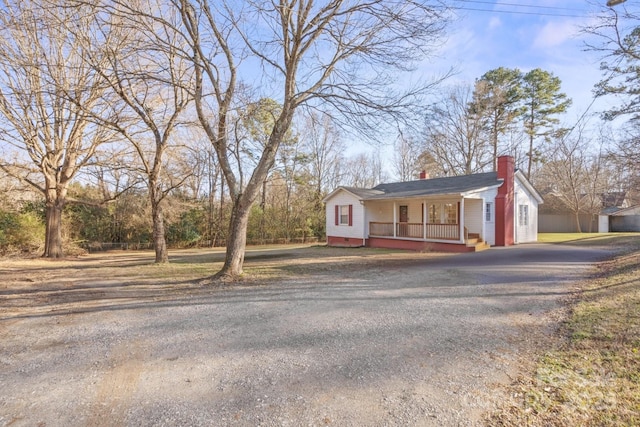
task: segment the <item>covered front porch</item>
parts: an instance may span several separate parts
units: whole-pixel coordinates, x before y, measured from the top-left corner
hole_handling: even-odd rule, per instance
[[[367,221],[369,246],[401,248],[405,246],[410,249],[428,249],[437,245],[424,245],[423,242],[444,245],[459,245],[458,250],[465,251],[481,250],[489,247],[486,240],[487,231],[484,220],[493,212],[485,212],[485,203],[483,199],[457,198],[453,199],[437,199],[382,201],[376,201],[366,202],[368,215]]]
[[[460,224],[415,223],[401,222],[397,223],[389,222],[369,222],[369,236],[380,237],[407,238],[431,240],[461,241],[460,236],[464,236],[468,233],[466,229],[461,233]]]

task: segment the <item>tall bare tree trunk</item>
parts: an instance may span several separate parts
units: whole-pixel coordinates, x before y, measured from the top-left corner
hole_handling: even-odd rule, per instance
[[[498,146],[498,131],[497,126],[494,122],[494,124],[492,128],[492,147],[493,151],[492,155],[493,159],[492,163],[493,167],[492,171],[497,171]]]
[[[578,233],[582,233],[582,231],[580,221],[580,215],[579,211],[577,211],[575,212],[575,216],[577,231]]]
[[[67,195],[67,189],[75,175],[91,161],[99,145],[109,140],[109,131],[95,125],[91,112],[104,98],[104,85],[85,60],[90,55],[101,57],[101,45],[83,46],[80,40],[92,34],[95,28],[91,25],[92,6],[67,2],[43,2],[32,0],[27,2],[19,1],[0,1],[0,118],[0,146],[8,151],[0,166],[3,172],[28,184],[44,196],[46,225],[43,257],[60,259],[63,255],[62,240],[62,213],[67,202],[73,202]],[[63,23],[71,22],[81,37],[65,28]],[[8,161],[12,156],[18,163]]]
[[[228,277],[233,278],[242,274],[246,247],[246,237],[251,204],[250,198],[244,193],[234,200],[227,239],[225,263],[222,268],[216,275],[216,277]]]
[[[525,128],[528,132],[529,140],[529,147],[527,155],[528,157],[527,173],[526,176],[527,180],[531,180],[531,175],[533,160],[534,149],[533,148],[535,135],[534,130],[535,132],[534,125],[535,127],[534,116],[535,111],[533,105],[530,108],[530,117],[525,124]]]
[[[421,102],[425,87],[413,88],[400,95],[373,89],[387,87],[380,82],[389,82],[390,73],[380,72],[368,73],[374,63],[395,71],[408,71],[416,60],[421,60],[439,37],[446,21],[446,6],[403,1],[379,0],[371,2],[331,2],[321,6],[310,0],[291,2],[276,2],[270,7],[251,2],[240,3],[222,0],[215,2],[188,0],[176,1],[193,54],[195,81],[194,96],[198,119],[214,148],[233,203],[225,263],[217,277],[233,277],[242,273],[249,213],[252,204],[258,196],[260,187],[274,163],[277,150],[290,130],[294,114],[299,107],[316,102],[314,109],[326,103],[363,125],[379,120],[379,113],[397,118]],[[274,92],[265,87],[258,90],[260,98],[276,99],[281,103],[280,112],[272,115],[273,127],[267,130],[269,137],[251,163],[256,165],[247,184],[243,179],[244,156],[243,137],[230,143],[229,138],[236,138],[231,121],[236,115],[241,78],[239,64],[255,60],[260,64],[266,79],[272,79],[273,89],[281,83],[281,88]],[[266,24],[255,39],[254,24],[238,20],[238,16],[248,14]],[[365,74],[379,77],[360,79]],[[233,153],[230,146],[241,148]],[[327,53],[318,56],[318,49]],[[368,110],[373,114],[361,114]]]
[[[220,201],[218,217],[218,223],[216,229],[216,240],[221,233],[223,229],[224,220],[225,198],[225,179],[223,174],[221,174],[221,181],[220,188],[221,186],[220,195]],[[228,236],[223,236],[225,240],[225,246]]]
[[[528,154],[527,153],[528,158],[527,175],[526,174],[527,180],[531,180],[531,175],[533,160],[533,146],[534,136],[530,135],[529,147]]]
[[[45,245],[43,257],[50,258],[59,258],[63,257],[62,242],[62,213],[65,202],[55,197],[51,198],[47,197],[45,214],[46,218],[46,226]]]
[[[219,278],[235,278],[243,273],[243,267],[247,236],[246,235],[251,207],[256,200],[269,172],[273,166],[278,148],[292,122],[294,109],[291,104],[285,103],[281,113],[277,119],[262,156],[248,184],[244,190],[230,186],[230,191],[234,193],[227,245],[225,262],[222,268],[214,277]]]
[[[165,234],[164,217],[161,202],[157,200],[157,197],[154,190],[150,194],[151,199],[153,223],[153,238],[155,254],[155,263],[165,263],[169,262]]]

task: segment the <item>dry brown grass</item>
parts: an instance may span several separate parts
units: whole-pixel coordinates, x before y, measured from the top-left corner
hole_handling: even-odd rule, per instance
[[[486,422],[489,426],[640,426],[640,238],[627,235],[611,240],[608,244],[622,248],[621,254],[613,260],[601,264],[591,279],[583,283],[572,305],[569,318],[561,332],[561,341],[541,356],[529,377],[520,377],[513,386],[510,399],[499,412],[491,415]]]
[[[46,313],[70,313],[108,307],[131,307],[151,301],[155,302],[189,298],[215,291],[217,287],[221,288],[263,285],[292,278],[305,279],[328,275],[338,277],[359,273],[362,269],[399,268],[404,265],[418,263],[425,258],[446,255],[359,248],[331,248],[323,246],[297,245],[279,245],[248,248],[242,277],[232,283],[216,282],[211,278],[223,266],[224,252],[221,248],[176,250],[170,252],[170,264],[154,264],[154,253],[150,251],[115,251],[54,260],[40,258],[22,259],[0,259],[0,320]]]

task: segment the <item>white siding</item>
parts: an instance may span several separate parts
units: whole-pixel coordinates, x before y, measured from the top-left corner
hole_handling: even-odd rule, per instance
[[[393,222],[394,218],[394,202],[384,201],[366,201],[367,221],[376,222]],[[400,206],[408,206],[408,223],[422,223],[422,209],[423,200],[413,200],[395,201],[395,208],[396,211],[395,216],[397,222],[400,222]]]
[[[464,204],[465,213],[464,220],[464,224],[467,229],[469,233],[477,233],[483,236],[483,204],[481,199],[465,199]]]
[[[408,221],[406,222],[412,223],[416,223],[420,224],[423,222],[422,215],[422,202],[416,201],[412,201],[408,203],[401,202],[397,205],[408,205]]]
[[[481,228],[480,234],[484,241],[491,245],[495,245],[495,199],[497,195],[497,189],[491,189],[469,195],[472,199],[467,198],[465,201],[465,224],[470,232],[477,233],[476,229]],[[492,203],[492,216],[489,222],[485,221],[485,203]],[[469,203],[472,208],[469,208]]]
[[[515,243],[537,242],[538,229],[538,201],[520,181],[519,175],[516,175],[514,190],[515,194],[514,201],[514,230],[515,234],[514,239]],[[521,206],[526,206],[528,213],[528,223],[522,226],[519,215],[522,211]]]
[[[599,215],[598,218],[598,232],[601,233],[608,233],[609,231],[609,217],[606,215]]]
[[[393,202],[385,201],[368,201],[365,202],[367,213],[367,221],[374,222],[393,222]]]
[[[365,233],[365,219],[364,208],[356,196],[344,190],[338,192],[326,202],[326,236],[341,237],[359,239],[364,239]],[[352,225],[335,225],[335,205],[352,205]]]

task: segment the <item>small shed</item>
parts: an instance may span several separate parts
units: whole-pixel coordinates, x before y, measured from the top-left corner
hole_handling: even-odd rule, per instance
[[[609,226],[609,231],[614,232],[640,232],[640,205],[636,205],[627,208],[621,209],[611,213],[608,218]]]

